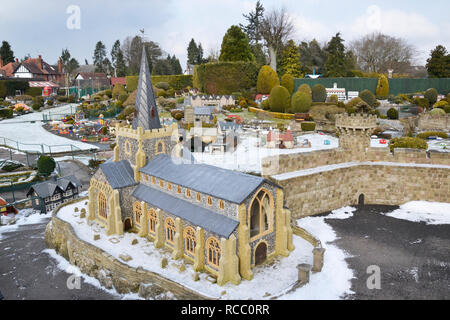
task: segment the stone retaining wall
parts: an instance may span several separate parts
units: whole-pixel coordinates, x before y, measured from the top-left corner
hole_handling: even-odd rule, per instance
[[[82,272],[99,280],[101,284],[107,288],[115,288],[118,293],[138,292],[140,287],[150,283],[159,288],[155,291],[169,291],[173,293],[177,299],[211,299],[185,287],[158,274],[139,268],[133,268],[121,262],[106,252],[78,238],[70,224],[55,216],[61,206],[56,209],[51,221],[46,227],[45,238],[48,247],[54,249],[65,258],[73,265],[77,266]]]

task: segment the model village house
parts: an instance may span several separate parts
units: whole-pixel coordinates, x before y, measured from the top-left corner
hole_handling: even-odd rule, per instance
[[[290,223],[290,211],[284,207],[283,191],[281,187],[263,178],[195,162],[180,141],[177,126],[161,127],[151,81],[147,59],[143,49],[136,104],[135,117],[131,127],[117,127],[116,145],[113,158],[102,164],[90,181],[88,220],[95,221],[105,227],[108,235],[121,234],[130,230],[154,242],[155,248],[166,248],[172,251],[172,259],[183,259],[192,263],[196,271],[205,271],[215,276],[219,285],[231,282],[238,285],[242,278],[252,280],[254,267],[278,256],[288,256],[293,247]]]

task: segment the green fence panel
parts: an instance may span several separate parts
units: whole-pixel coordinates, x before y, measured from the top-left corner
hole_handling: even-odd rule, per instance
[[[422,92],[430,88],[434,88],[441,94],[448,94],[450,91],[450,78],[432,78],[416,79],[397,78],[393,79],[388,79],[389,83],[389,94],[393,95]],[[305,83],[312,87],[317,84],[321,84],[327,88],[332,88],[335,82],[338,88],[345,88],[347,92],[350,91],[361,91],[367,89],[375,94],[378,81],[378,78],[320,78],[316,79],[306,78],[296,78],[294,81],[295,92],[299,86]]]

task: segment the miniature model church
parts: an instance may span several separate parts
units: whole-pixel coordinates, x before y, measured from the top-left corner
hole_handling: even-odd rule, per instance
[[[283,191],[281,187],[263,178],[195,162],[180,141],[177,124],[163,128],[160,123],[147,60],[144,48],[142,55],[134,119],[131,127],[117,127],[114,157],[102,164],[90,181],[88,220],[94,220],[105,227],[109,235],[131,231],[154,242],[156,248],[166,248],[172,251],[172,259],[183,259],[187,263],[192,263],[194,270],[207,272],[216,277],[219,285],[227,283],[239,284],[242,278],[252,280],[254,267],[278,256],[288,256],[293,249],[290,211],[284,207]]]

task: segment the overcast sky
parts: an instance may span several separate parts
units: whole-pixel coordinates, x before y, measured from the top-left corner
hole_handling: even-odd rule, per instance
[[[246,23],[242,15],[254,9],[256,0],[106,0],[16,0],[2,2],[0,8],[0,39],[9,41],[16,57],[23,58],[27,53],[34,57],[41,53],[48,63],[55,63],[63,48],[68,48],[72,55],[83,65],[86,57],[91,64],[96,41],[102,40],[109,52],[115,40],[139,34],[139,29],[144,29],[148,39],[158,42],[165,52],[177,55],[184,69],[186,65],[186,49],[191,38],[202,44],[206,56],[211,49],[219,50],[224,33],[233,24]],[[379,1],[323,0],[261,0],[266,10],[284,6],[291,15],[296,31],[293,40],[300,41],[315,38],[322,42],[330,39],[336,32],[340,32],[347,43],[360,36],[373,31],[380,31],[386,34],[404,38],[410,43],[416,46],[420,54],[417,63],[424,65],[430,50],[440,43],[450,49],[450,1],[446,0],[383,0]],[[67,11],[72,4],[80,8],[80,29],[67,28],[68,19],[72,26],[76,26]]]

